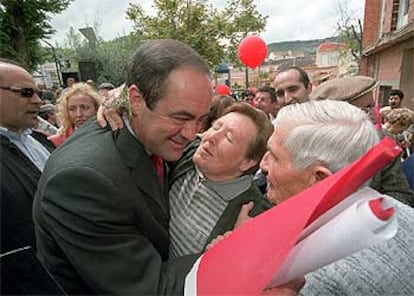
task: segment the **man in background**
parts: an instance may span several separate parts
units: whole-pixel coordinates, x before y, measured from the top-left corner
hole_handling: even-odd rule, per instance
[[[271,121],[275,118],[282,105],[279,103],[276,97],[275,90],[273,87],[267,86],[263,86],[258,89],[254,99],[256,103],[255,107],[258,109],[262,110],[268,117]]]
[[[115,88],[114,85],[108,82],[104,82],[99,85],[97,89],[98,93],[103,97],[105,97],[107,96],[109,91],[114,89]]]
[[[1,235],[0,254],[27,246],[36,248],[36,244],[32,213],[32,206],[38,182],[46,161],[50,154],[48,150],[32,137],[32,132],[31,128],[37,124],[37,116],[41,105],[41,101],[33,78],[22,66],[13,61],[0,59],[0,170],[1,190],[0,194],[1,212]],[[1,294],[22,294],[23,290],[12,279],[13,275],[2,269]],[[23,261],[21,266],[22,273],[32,262]]]
[[[391,108],[392,109],[401,108],[402,106],[402,101],[404,98],[404,93],[400,90],[394,89],[390,91],[388,101],[389,105]]]
[[[299,67],[293,66],[294,67],[289,67],[277,73],[274,80],[274,86],[276,93],[277,99],[282,106],[292,104],[298,103],[302,103],[308,101],[308,97],[312,90],[312,84],[306,71]]]
[[[45,120],[50,124],[57,128],[58,126],[56,112],[56,106],[52,104],[48,103],[50,104],[44,104],[40,107],[39,116]]]

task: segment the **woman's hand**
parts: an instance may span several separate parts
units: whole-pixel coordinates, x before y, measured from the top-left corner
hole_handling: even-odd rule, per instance
[[[243,205],[241,209],[236,222],[234,226],[234,229],[240,226],[248,221],[253,218],[248,215],[251,210],[253,209],[254,205],[255,204],[251,201],[248,203]],[[206,250],[208,250],[227,237],[232,233],[232,231],[228,231],[222,235],[217,236],[217,237],[210,242],[211,243],[207,245]]]
[[[103,105],[100,105],[100,106],[97,113],[97,121],[100,126],[104,128],[109,123],[110,126],[113,131],[123,128],[124,125],[122,119],[121,115],[117,112],[119,111],[113,107],[109,108]]]
[[[306,282],[305,277],[300,277],[302,278],[295,279],[282,285],[264,290],[261,295],[265,295],[270,296],[268,295],[279,296],[294,296],[298,295],[299,291],[302,289]]]
[[[236,222],[234,226],[234,229],[244,224],[250,220],[253,219],[249,216],[249,212],[253,209],[254,205],[255,204],[251,201],[243,205],[242,206],[240,211]]]
[[[103,98],[102,102],[98,110],[97,115],[97,121],[100,126],[104,128],[108,123],[113,131],[123,128],[124,124],[121,116],[118,112],[119,110],[115,106],[114,102],[121,94],[124,87],[124,84],[117,88],[109,91],[107,96]]]
[[[211,243],[207,245],[206,250],[209,250],[210,249],[224,239],[229,236],[232,232],[233,231],[228,231],[222,235],[217,236],[217,237],[210,242]]]

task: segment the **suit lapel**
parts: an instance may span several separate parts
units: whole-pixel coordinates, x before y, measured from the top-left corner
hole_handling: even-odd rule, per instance
[[[125,164],[127,166],[132,169],[132,176],[136,183],[137,188],[149,197],[152,203],[158,206],[164,216],[169,217],[169,211],[164,192],[168,192],[168,189],[163,190],[158,180],[156,170],[148,154],[141,143],[129,132],[127,128],[123,128],[117,133],[115,141],[116,145]]]
[[[30,202],[33,202],[33,194],[36,190],[38,181],[40,178],[41,173],[39,170],[32,162],[15,144],[11,143],[7,137],[0,135],[0,155],[1,161],[5,171],[6,167],[14,177],[19,180],[20,183],[23,184],[22,188],[26,191],[31,198]]]

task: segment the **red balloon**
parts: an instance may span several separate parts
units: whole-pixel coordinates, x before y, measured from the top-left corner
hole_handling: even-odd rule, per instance
[[[217,94],[222,95],[231,95],[231,91],[230,87],[224,84],[220,84],[216,86],[215,91]]]
[[[238,50],[238,54],[239,58],[243,64],[253,69],[260,65],[265,59],[267,54],[267,46],[265,42],[260,37],[256,36],[250,36],[243,39],[239,45]]]

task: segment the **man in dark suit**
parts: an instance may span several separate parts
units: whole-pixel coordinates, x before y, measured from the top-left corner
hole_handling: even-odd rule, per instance
[[[37,123],[37,117],[41,104],[33,77],[24,68],[12,61],[0,59],[0,185],[1,227],[0,255],[27,246],[36,247],[35,236],[32,214],[32,206],[38,182],[45,163],[50,154],[48,150],[37,141],[33,136],[31,128]],[[21,286],[14,278],[11,272],[1,264],[1,294],[22,294]],[[30,269],[31,262],[22,260],[22,264],[17,264],[14,268],[18,271]]]
[[[48,162],[39,184],[35,199],[34,214],[39,257],[69,294],[165,295],[182,294],[185,276],[196,259],[196,255],[179,258],[171,262],[167,261],[169,241],[168,231],[169,207],[166,186],[160,183],[155,166],[150,160],[156,156],[168,161],[173,161],[180,158],[186,145],[193,140],[207,114],[212,92],[208,66],[194,50],[179,41],[171,40],[154,40],[141,45],[134,55],[129,68],[124,95],[129,102],[130,115],[125,120],[125,128],[114,132],[109,129],[103,129],[93,120],[78,130],[52,156]]]

